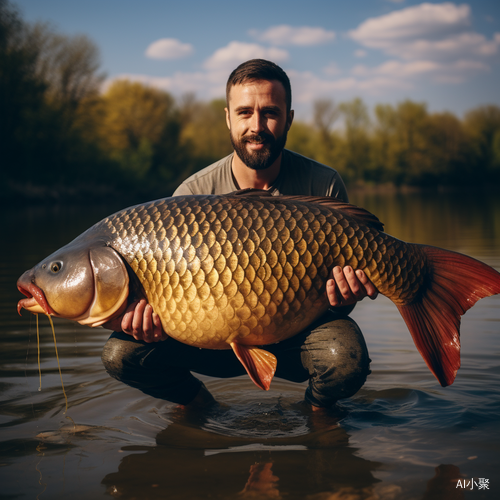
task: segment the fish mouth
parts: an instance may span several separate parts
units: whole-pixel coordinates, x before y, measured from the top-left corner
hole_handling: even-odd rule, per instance
[[[37,313],[42,313],[50,315],[54,314],[53,310],[49,305],[42,290],[33,283],[26,284],[21,282],[18,282],[17,286],[20,292],[28,298],[19,300],[17,307],[18,314],[21,315],[21,309],[25,309],[36,314]]]

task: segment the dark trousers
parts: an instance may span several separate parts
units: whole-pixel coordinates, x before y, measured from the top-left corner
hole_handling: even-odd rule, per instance
[[[305,398],[311,405],[323,407],[332,406],[337,400],[352,396],[361,388],[370,372],[369,367],[370,360],[363,336],[358,326],[351,318],[328,311],[305,331],[285,341],[262,347],[275,355],[277,359],[277,370],[275,376],[294,382],[303,382],[310,379]],[[232,350],[208,350],[185,345],[171,338],[157,343],[147,343],[135,340],[131,335],[114,332],[104,346],[102,360],[107,371],[111,376],[154,397],[180,404],[187,404],[193,400],[203,383],[190,372],[223,378],[234,377],[247,373]]]

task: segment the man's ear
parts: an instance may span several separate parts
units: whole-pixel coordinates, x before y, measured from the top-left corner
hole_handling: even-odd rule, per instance
[[[229,130],[231,129],[230,122],[229,109],[230,108],[226,107],[223,109],[225,110],[226,118],[226,123]]]
[[[288,112],[286,127],[287,125],[287,132],[288,132],[292,124],[294,117],[294,110],[290,110],[289,114]]]

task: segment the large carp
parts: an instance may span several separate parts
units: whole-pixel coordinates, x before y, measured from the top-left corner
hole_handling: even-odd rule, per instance
[[[460,365],[459,317],[481,298],[500,293],[500,274],[489,266],[464,255],[433,247],[403,242],[385,233],[381,222],[366,210],[333,199],[298,196],[274,197],[265,192],[249,190],[222,196],[202,195],[167,198],[128,208],[104,219],[22,275],[18,282],[18,289],[28,297],[19,301],[18,308],[74,320],[85,325],[98,326],[123,313],[132,295],[143,294],[159,316],[165,332],[178,341],[201,348],[218,349],[232,348],[254,382],[263,389],[268,389],[276,368],[276,357],[257,346],[279,342],[300,332],[326,311],[328,304],[325,289],[332,267],[349,265],[364,271],[381,293],[391,299],[399,309],[425,362],[443,386],[451,384]]]

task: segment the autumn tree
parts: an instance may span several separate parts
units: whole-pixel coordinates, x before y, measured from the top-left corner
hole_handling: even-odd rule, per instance
[[[126,80],[117,80],[111,84],[102,97],[101,120],[99,129],[103,147],[119,165],[121,174],[127,181],[147,181],[147,184],[154,184],[160,181],[167,184],[175,182],[180,174],[178,169],[182,160],[180,151],[179,140],[181,128],[179,114],[172,96],[166,92],[139,83]]]

